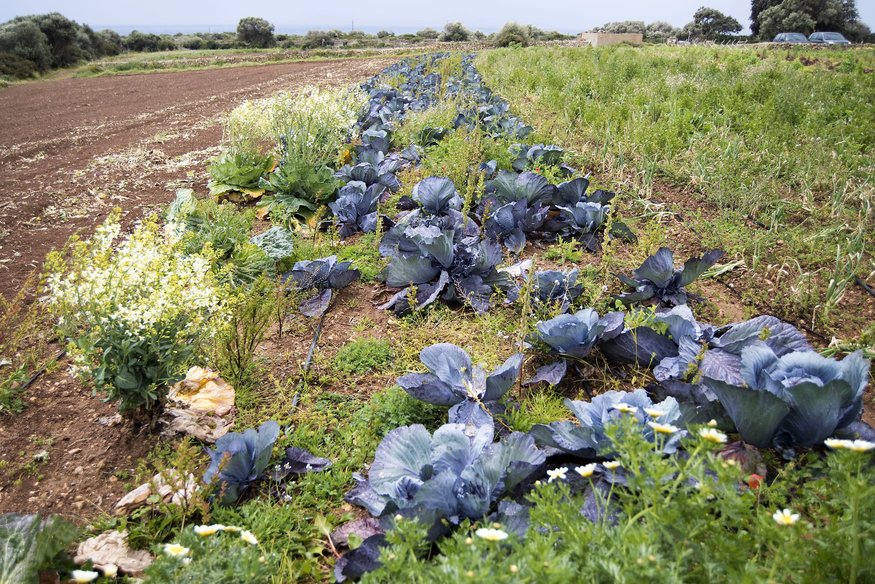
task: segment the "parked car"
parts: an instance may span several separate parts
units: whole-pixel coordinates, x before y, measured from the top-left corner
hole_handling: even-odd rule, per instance
[[[772,42],[777,43],[805,43],[805,44],[809,43],[809,39],[805,35],[801,33],[790,32],[788,33],[780,33],[775,36]]]
[[[842,34],[834,32],[814,32],[809,36],[808,40],[812,43],[836,45],[842,45],[851,44]]]

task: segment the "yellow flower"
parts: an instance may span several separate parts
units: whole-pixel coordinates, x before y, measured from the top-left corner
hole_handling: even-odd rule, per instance
[[[678,431],[679,428],[670,424],[661,424],[651,421],[646,424],[652,428],[655,432],[665,434],[672,434]]]
[[[784,509],[780,511],[776,511],[773,515],[773,520],[779,525],[785,526],[789,526],[793,525],[799,521],[800,517],[799,513],[794,513],[789,509]]]
[[[723,433],[718,430],[711,428],[701,428],[698,433],[701,438],[708,441],[720,444],[727,442],[727,435]]]
[[[509,569],[512,574],[516,574],[518,571],[518,566],[514,565],[510,565]]]
[[[715,419],[711,419],[708,423],[707,421],[707,426],[712,427],[716,427],[718,424],[716,420]]]
[[[629,414],[633,414],[637,412],[637,408],[628,404],[623,403],[619,403],[614,405],[614,409],[623,413]]]
[[[98,572],[94,571],[80,570],[73,570],[71,574],[73,581],[79,584],[85,584],[94,581],[99,576]]]
[[[644,411],[647,415],[653,418],[657,418],[663,415],[664,415],[665,412],[655,408],[645,408]]]
[[[480,528],[475,531],[475,535],[485,540],[495,542],[504,540],[508,538],[508,534],[504,531],[499,529],[484,528]]]
[[[224,526],[220,525],[199,525],[194,527],[194,532],[200,536],[205,537],[213,535],[220,531],[224,531]]]
[[[595,470],[597,465],[595,463],[591,463],[583,466],[578,466],[574,469],[580,476],[584,478],[588,478],[592,476]]]
[[[240,536],[242,540],[252,545],[258,545],[258,541],[256,537],[248,530],[242,531]]]
[[[845,449],[860,453],[875,449],[875,443],[857,439],[857,440],[828,439],[824,441],[827,446],[832,449]]]
[[[621,463],[618,461],[607,461],[603,463],[604,467],[609,470],[615,470],[621,466]]]
[[[565,480],[568,469],[567,467],[561,467],[551,470],[547,470],[547,475],[549,476],[548,483],[552,482],[557,479]]]
[[[189,555],[191,550],[190,549],[179,544],[171,543],[163,545],[164,553],[170,556],[183,558]]]

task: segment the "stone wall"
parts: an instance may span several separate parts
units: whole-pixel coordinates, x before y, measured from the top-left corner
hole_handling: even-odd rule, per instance
[[[581,33],[579,39],[588,43],[594,47],[605,46],[626,43],[634,45],[641,45],[643,42],[643,35],[639,33]]]

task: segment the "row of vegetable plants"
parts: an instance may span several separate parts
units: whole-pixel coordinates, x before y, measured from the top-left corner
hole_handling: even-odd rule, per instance
[[[797,329],[768,315],[721,328],[697,322],[688,307],[685,288],[723,256],[717,249],[676,269],[671,251],[663,247],[623,282],[634,290],[618,297],[633,307],[650,300],[660,309],[610,313],[602,318],[590,308],[539,322],[530,341],[560,360],[541,367],[529,383],[560,384],[570,363],[587,357],[596,345],[607,361],[653,367],[656,382],[649,392],[663,399],[654,404],[644,391],[606,393],[587,402],[567,402],[577,420],[533,427],[529,437],[515,432],[496,444],[493,417],[507,406],[499,401],[518,380],[523,354],[516,354],[489,375],[474,365],[461,348],[443,343],[423,350],[422,361],[431,372],[400,377],[397,384],[413,396],[436,405],[450,406],[449,423],[430,436],[423,427],[406,427],[389,434],[380,447],[367,479],[361,476],[347,498],[375,515],[395,521],[401,510],[427,524],[433,539],[446,532],[446,525],[487,517],[507,523],[497,504],[529,478],[543,471],[548,453],[590,464],[603,461],[614,449],[604,430],[621,413],[633,413],[647,441],[659,442],[663,453],[674,454],[687,426],[710,423],[758,447],[779,447],[786,455],[819,444],[832,435],[873,438],[871,429],[859,422],[869,365],[858,352],[840,362],[817,355]],[[502,261],[498,242],[517,254],[525,247],[526,235],[542,238],[576,237],[589,249],[597,249],[613,195],[600,190],[587,197],[588,178],[574,178],[553,187],[543,175],[526,170],[530,166],[554,167],[556,175],[574,176],[575,171],[563,164],[559,146],[517,146],[512,169],[499,170],[494,160],[481,165],[486,188],[476,206],[466,207],[451,180],[430,176],[415,186],[404,213],[391,219],[379,251],[391,259],[384,277],[387,285],[402,289],[384,306],[402,314],[422,308],[438,299],[470,306],[476,313],[487,310],[496,291],[512,301],[519,293],[519,284],[496,268]],[[331,206],[343,223],[343,233],[377,230],[379,198],[397,184],[385,177],[400,158],[380,168],[391,139],[392,113],[402,108],[393,92],[371,91],[372,108],[361,124],[363,145],[357,150],[357,164],[340,171],[346,179],[363,178],[354,197],[344,196]],[[463,77],[447,83],[449,94],[472,96],[476,107],[459,113],[456,127],[483,125],[490,131],[524,139],[530,130],[516,119],[504,120],[507,105],[484,87],[470,61],[463,61]],[[535,298],[556,301],[565,309],[574,301],[574,273],[544,272],[534,274]],[[372,567],[385,536],[377,533],[337,565],[337,579],[361,575],[362,565]],[[471,462],[448,469],[446,461],[431,458],[435,451]],[[609,234],[629,239],[635,237],[621,222],[611,223]],[[426,146],[447,132],[443,127],[422,132]],[[424,88],[433,89],[438,82],[434,76],[424,79]],[[360,205],[367,189],[372,189],[366,205]],[[716,429],[709,436],[726,436]],[[526,511],[516,504],[514,514]]]

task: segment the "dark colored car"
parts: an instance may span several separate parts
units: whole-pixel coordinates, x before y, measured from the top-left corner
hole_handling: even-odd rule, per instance
[[[809,40],[804,34],[800,33],[788,32],[790,33],[780,33],[776,35],[772,42],[777,43],[802,43],[806,44],[809,43]]]
[[[834,32],[815,32],[810,35],[808,39],[811,43],[838,45],[844,45],[851,44],[842,34]]]

